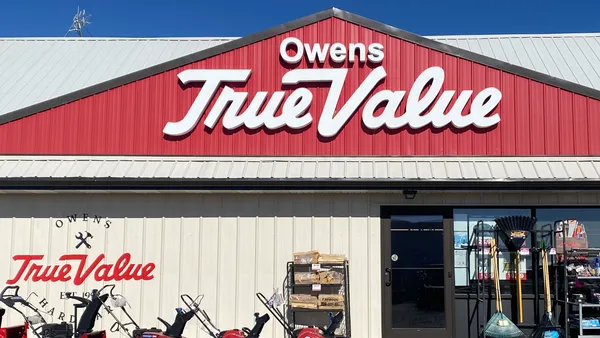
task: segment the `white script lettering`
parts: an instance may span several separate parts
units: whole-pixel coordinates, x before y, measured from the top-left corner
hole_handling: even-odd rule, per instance
[[[488,128],[501,122],[498,113],[487,116],[496,108],[502,97],[501,92],[496,88],[490,87],[483,90],[474,97],[467,115],[462,114],[474,91],[463,90],[451,107],[451,102],[457,91],[452,90],[442,90],[446,73],[438,66],[425,69],[417,78],[408,92],[385,90],[377,92],[368,99],[362,112],[362,122],[369,129],[376,130],[384,126],[390,129],[396,129],[406,126],[417,130],[430,124],[436,128],[441,128],[450,124],[459,129],[466,128],[472,125],[477,128]],[[313,119],[309,111],[313,98],[312,92],[303,87],[296,88],[286,99],[283,91],[274,92],[262,112],[257,112],[268,97],[268,92],[258,92],[244,111],[239,113],[248,98],[248,92],[237,92],[229,86],[225,86],[206,118],[203,124],[212,130],[224,113],[223,124],[224,129],[232,130],[244,126],[250,129],[257,129],[263,126],[272,130],[287,127],[293,129],[301,129],[311,124]],[[330,83],[328,93],[318,123],[318,133],[324,137],[332,137],[338,134],[356,112],[361,103],[365,101],[387,74],[383,66],[374,68],[336,113],[335,109],[338,105],[348,70],[347,68],[324,69],[297,69],[287,72],[282,79],[282,85],[298,85],[302,83]],[[177,136],[185,135],[195,128],[212,100],[220,84],[229,83],[247,83],[252,70],[185,70],[177,75],[183,83],[204,82],[203,86],[184,118],[177,122],[168,122],[163,131],[166,135]],[[406,96],[406,109],[403,115],[395,116],[400,104]],[[374,116],[375,109],[384,102],[386,103],[383,113],[378,116]],[[282,113],[278,116],[275,115],[283,101]],[[428,109],[439,96],[432,108]],[[431,85],[424,94],[429,82]],[[226,111],[227,103],[231,103]]]
[[[382,44],[378,43],[372,43],[367,47],[361,43],[351,43],[347,46],[341,43],[334,43],[332,44],[326,43],[322,45],[318,43],[313,44],[303,43],[300,39],[293,37],[288,37],[281,42],[279,51],[281,59],[289,64],[295,65],[301,61],[305,54],[310,64],[317,62],[321,64],[325,63],[327,56],[335,63],[344,63],[347,58],[350,63],[355,62],[357,51],[359,63],[365,63],[367,60],[375,64],[382,63],[384,56],[384,48]],[[288,55],[287,48],[294,46],[296,50],[294,55]]]

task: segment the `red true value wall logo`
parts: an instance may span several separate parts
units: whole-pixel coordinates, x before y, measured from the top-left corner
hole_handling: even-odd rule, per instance
[[[460,129],[472,126],[476,128],[488,128],[499,123],[501,119],[497,113],[490,115],[503,96],[497,88],[487,87],[474,96],[467,116],[462,113],[472,95],[473,90],[463,90],[449,110],[455,90],[440,91],[444,83],[445,74],[443,68],[435,66],[425,69],[416,79],[408,93],[404,90],[381,90],[368,99],[362,112],[362,123],[372,131],[384,126],[390,129],[397,129],[406,126],[417,129],[430,125],[439,129],[450,124]],[[318,124],[318,133],[324,137],[332,137],[338,134],[349,119],[354,115],[361,104],[388,74],[381,64],[384,58],[384,46],[378,42],[366,46],[361,43],[352,43],[347,46],[340,43],[311,45],[291,36],[280,43],[279,57],[287,64],[297,65],[306,54],[309,63],[324,63],[328,56],[333,63],[366,63],[376,66],[339,110],[335,112],[349,68],[322,68],[289,70],[282,78],[281,85],[299,85],[303,83],[328,83],[330,87]],[[312,92],[304,87],[298,87],[284,101],[285,91],[274,92],[263,110],[259,112],[268,97],[268,92],[258,92],[244,111],[239,112],[248,98],[248,92],[237,92],[225,85],[203,123],[208,128],[212,130],[223,115],[224,129],[233,130],[242,126],[251,129],[265,128],[275,130],[283,127],[302,129],[314,121],[309,109],[313,98]],[[177,122],[168,122],[162,131],[172,136],[184,136],[193,130],[210,104],[220,85],[227,83],[247,83],[252,69],[194,69],[181,72],[177,75],[183,84],[203,82],[203,86],[184,118]],[[406,95],[406,111],[400,116],[395,116],[396,112]],[[381,115],[375,116],[375,110],[383,103],[387,103]],[[275,115],[283,101],[282,114]],[[288,53],[288,47],[294,47],[297,52]],[[439,95],[437,102],[427,111]],[[422,95],[430,82],[430,88]]]
[[[91,259],[89,254],[66,254],[59,257],[59,264],[47,265],[39,263],[45,260],[45,254],[14,255],[12,259],[20,265],[15,275],[5,282],[10,285],[16,284],[21,281],[44,282],[71,282],[77,286],[82,284],[90,277],[99,282],[142,280],[150,280],[154,279],[153,272],[156,266],[154,263],[140,264],[131,263],[131,253],[124,252],[114,263],[103,262],[106,256],[102,253]],[[57,220],[54,224],[56,228],[61,229],[67,224],[74,227],[81,226],[85,229],[94,227],[108,230],[112,223],[109,219],[98,215],[90,216],[85,213],[80,217],[76,214],[68,216],[67,221]],[[92,248],[90,243],[93,238],[92,234],[86,230],[75,233],[75,249],[83,250]]]

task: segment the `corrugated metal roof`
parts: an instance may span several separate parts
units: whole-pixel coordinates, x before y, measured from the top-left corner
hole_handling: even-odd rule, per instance
[[[88,38],[37,38],[27,39],[15,38],[13,39],[0,39],[0,102],[0,115],[26,107],[131,73],[230,41],[232,38],[180,38],[158,39]]]
[[[560,34],[528,35],[484,35],[462,36],[436,36],[431,38],[440,42],[526,68],[592,88],[600,90],[600,34]]]
[[[131,73],[230,41],[237,38],[168,38],[154,39],[90,38],[34,38],[28,39],[17,38],[13,39],[0,39],[0,109],[1,115]],[[434,40],[579,84],[600,90],[600,33],[594,34],[513,35],[457,36],[432,36]]]
[[[412,181],[416,180],[439,181],[476,181],[480,182],[517,181],[600,181],[600,157],[498,157],[494,158],[478,157],[411,157],[399,158],[377,157],[344,158],[326,157],[287,158],[283,157],[179,157],[169,158],[147,157],[80,157],[62,156],[58,157],[14,156],[0,156],[0,179],[162,179],[185,180],[241,180],[264,181],[274,180],[373,181]]]

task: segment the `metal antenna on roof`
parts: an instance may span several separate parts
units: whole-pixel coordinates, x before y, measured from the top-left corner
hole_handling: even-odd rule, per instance
[[[85,9],[80,11],[79,7],[78,6],[77,12],[73,19],[73,22],[71,26],[65,35],[65,36],[69,34],[69,32],[76,32],[79,37],[83,37],[83,31],[86,25],[91,24],[91,21],[88,20],[92,15],[88,15],[86,18],[86,13]]]

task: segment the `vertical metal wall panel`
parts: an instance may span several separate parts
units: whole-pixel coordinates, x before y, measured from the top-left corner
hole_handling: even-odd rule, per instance
[[[220,328],[227,329],[253,325],[253,312],[266,312],[254,295],[257,291],[270,295],[276,287],[281,291],[287,262],[291,260],[293,252],[318,249],[324,252],[345,253],[351,261],[351,281],[353,324],[354,335],[368,336],[370,331],[369,316],[364,316],[374,307],[368,301],[379,292],[378,282],[367,281],[379,275],[365,273],[373,263],[378,270],[377,257],[369,257],[369,248],[379,248],[378,242],[370,243],[370,233],[378,233],[378,225],[373,229],[369,222],[369,195],[263,195],[211,195],[27,195],[0,196],[0,237],[8,239],[0,249],[3,268],[0,273],[5,282],[15,276],[21,264],[10,259],[15,255],[32,254],[44,255],[44,259],[37,263],[44,266],[58,264],[61,256],[67,254],[88,254],[86,270],[97,256],[104,253],[106,264],[112,264],[124,253],[131,253],[131,263],[156,263],[152,281],[108,281],[117,285],[117,291],[128,298],[133,316],[144,326],[160,326],[156,316],[172,321],[181,293],[204,294],[203,306]],[[73,282],[43,282],[23,281],[24,274],[19,283],[23,296],[35,291],[32,301],[46,311],[53,309],[54,321],[64,312],[67,321],[73,313],[70,300],[60,300],[60,293],[68,291],[80,293],[101,287],[104,282],[95,280],[94,272],[78,287]],[[92,232],[91,249],[77,248],[76,234],[87,231]],[[282,337],[283,329],[273,320],[265,330],[264,338]],[[191,338],[204,336],[198,323],[191,321],[185,335]],[[96,327],[108,329],[114,322],[103,310]],[[108,230],[93,220],[95,214],[112,222]],[[9,310],[7,324],[18,324],[22,319]],[[89,213],[87,221],[83,220],[83,213]],[[64,226],[58,229],[57,222],[63,222]],[[109,333],[109,337],[119,337],[113,333]]]
[[[310,156],[431,155],[438,156],[467,155],[600,155],[600,140],[592,130],[585,130],[600,113],[598,101],[489,67],[436,51],[334,18],[330,18],[262,41],[97,94],[21,119],[0,126],[0,154],[87,154],[152,155],[286,155]],[[374,93],[385,89],[409,91],[417,77],[429,66],[442,66],[445,71],[444,90],[456,90],[452,105],[462,90],[474,90],[469,104],[477,93],[487,87],[494,86],[502,91],[503,97],[495,112],[502,118],[498,125],[485,130],[473,129],[458,130],[454,127],[389,130],[368,131],[361,120],[364,103],[336,137],[329,139],[318,136],[317,127],[329,90],[328,86],[308,87],[314,98],[309,110],[314,121],[301,132],[285,130],[273,131],[240,129],[232,132],[224,129],[220,120],[212,131],[204,127],[206,112],[197,127],[189,135],[173,138],[164,136],[162,130],[167,122],[181,120],[198,94],[200,86],[181,87],[176,74],[187,69],[251,69],[252,73],[246,85],[234,87],[236,92],[248,92],[249,96],[242,109],[246,109],[258,91],[265,91],[272,97],[273,92],[281,90],[282,76],[291,69],[280,63],[279,44],[285,37],[297,37],[309,45],[339,42],[345,44],[361,42],[367,45],[376,42],[384,44],[385,57],[382,64],[388,75],[376,88]],[[373,66],[346,65],[350,69],[337,107],[338,111],[372,71]],[[304,58],[297,68],[311,67]],[[406,110],[405,96],[397,116]],[[294,88],[285,88],[287,98]],[[329,68],[334,66],[328,61],[323,67]]]
[[[132,254],[132,263],[155,263],[154,279],[144,281],[117,281],[117,291],[126,296],[132,307],[130,311],[142,326],[160,326],[157,315],[171,322],[180,303],[178,297],[180,293],[204,294],[203,306],[221,328],[226,329],[252,325],[254,312],[266,312],[254,296],[257,291],[270,295],[275,287],[281,290],[287,262],[292,259],[292,252],[316,249],[325,252],[346,254],[350,261],[350,284],[352,331],[354,337],[381,337],[380,205],[387,205],[559,205],[597,205],[600,201],[600,194],[596,192],[571,193],[567,192],[517,193],[487,191],[464,193],[419,193],[414,200],[407,201],[399,194],[171,194],[0,195],[0,237],[6,241],[0,247],[0,278],[6,281],[16,274],[20,264],[11,259],[12,255],[27,254],[45,255],[40,264],[57,264],[61,255],[87,253],[89,257],[86,267],[100,254],[106,254],[106,263],[113,263],[125,252]],[[60,300],[60,292],[71,291],[80,292],[99,287],[104,283],[93,280],[93,274],[81,285],[75,286],[72,280],[66,283],[20,282],[23,296],[35,291],[32,301],[46,311],[54,313],[54,321],[64,312],[67,320],[72,313],[71,301]],[[92,233],[91,249],[76,249],[75,234],[86,230]],[[281,338],[284,330],[273,319],[265,329],[263,338]],[[191,321],[185,333],[188,338],[206,337],[197,322]],[[102,311],[103,318],[96,327],[108,329],[114,321]],[[8,311],[7,325],[18,324],[22,320],[12,311]],[[112,221],[107,230],[93,219],[93,214]],[[77,215],[77,222],[68,222],[68,216]],[[89,213],[88,221],[83,221],[83,213]],[[65,223],[61,229],[55,225],[60,221]],[[109,333],[109,337],[118,338],[119,334]]]

